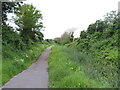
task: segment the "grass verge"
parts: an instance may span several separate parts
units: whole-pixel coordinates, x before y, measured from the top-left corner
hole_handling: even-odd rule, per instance
[[[46,48],[50,45],[46,45],[37,43],[35,44],[33,45],[35,46],[32,46],[28,49],[21,51],[23,50],[14,50],[11,48],[10,47],[10,46],[3,47],[3,51],[4,50],[3,52],[2,65],[2,83],[3,85],[11,78],[17,74],[28,68],[32,63],[36,61],[37,58],[45,49]]]
[[[73,60],[71,60],[71,55],[65,51],[69,51],[69,48],[63,47],[64,46],[59,46],[55,45],[52,50],[51,53],[50,57],[49,58],[49,85],[50,88],[106,88],[110,87],[108,83],[106,83],[102,84],[102,83],[88,77],[88,75],[86,75],[82,69],[82,66],[79,65],[79,63]],[[77,57],[73,57],[76,58],[77,60]],[[73,53],[75,53],[74,50]]]

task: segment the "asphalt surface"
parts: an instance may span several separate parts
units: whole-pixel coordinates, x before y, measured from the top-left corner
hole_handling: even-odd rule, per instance
[[[15,76],[6,83],[2,88],[48,88],[48,83],[49,85],[48,78],[48,65],[47,60],[49,56],[51,48],[53,47],[51,46],[49,47],[39,56],[38,60],[34,63],[27,69]]]

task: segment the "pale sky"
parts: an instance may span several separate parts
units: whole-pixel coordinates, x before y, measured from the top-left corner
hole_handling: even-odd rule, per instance
[[[52,39],[56,37],[60,37],[62,33],[63,33],[68,29],[73,28],[77,28],[74,35],[75,37],[79,37],[80,33],[80,31],[85,30],[87,29],[88,25],[95,22],[96,20],[103,19],[103,16],[107,13],[113,10],[118,10],[118,1],[120,1],[120,0],[27,0],[27,3],[31,4],[31,3],[39,10],[40,10],[43,15],[43,23],[46,28],[45,27],[45,31],[43,31],[45,40],[46,39]]]

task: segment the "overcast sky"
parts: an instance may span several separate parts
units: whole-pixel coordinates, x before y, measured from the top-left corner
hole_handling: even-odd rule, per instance
[[[106,13],[111,11],[114,10],[118,10],[118,1],[120,1],[120,0],[27,0],[28,1],[25,3],[33,4],[37,9],[41,10],[41,11],[43,15],[43,20],[45,28],[45,31],[43,31],[45,37],[43,38],[48,39],[52,39],[56,37],[60,37],[62,33],[66,31],[68,29],[73,28],[77,28],[74,35],[76,36],[74,37],[79,37],[80,33],[80,31],[85,30],[86,30],[89,24],[93,23],[97,20],[99,19],[103,19],[103,17]]]

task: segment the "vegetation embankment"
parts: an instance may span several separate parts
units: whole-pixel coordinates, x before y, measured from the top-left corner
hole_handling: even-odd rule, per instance
[[[8,80],[17,74],[28,68],[32,63],[36,61],[38,56],[43,52],[48,45],[38,43],[34,43],[36,44],[29,46],[29,49],[21,50],[15,50],[14,46],[13,48],[12,45],[3,46],[3,51],[4,49],[3,53],[3,57],[2,60],[3,58],[2,65],[3,63],[2,68],[2,84],[6,83]]]
[[[109,13],[105,16],[104,20],[98,20],[94,23],[90,24],[86,30],[82,31],[81,30],[80,37],[78,38],[74,38],[74,32],[66,32],[59,38],[54,38],[56,43],[61,45],[65,45],[66,46],[61,46],[55,45],[51,51],[51,55],[49,59],[49,73],[50,83],[49,87],[54,88],[88,88],[86,87],[93,88],[114,87],[118,87],[118,67],[119,69],[118,60],[118,33],[120,30],[119,14],[113,11],[113,12]],[[8,2],[3,2],[2,5],[2,39],[2,43],[3,49],[2,51],[3,55],[2,59],[3,63],[2,69],[3,71],[1,76],[3,76],[2,82],[0,82],[2,84],[6,83],[9,79],[23,70],[30,66],[32,62],[34,62],[36,58],[46,47],[51,41],[47,40],[48,41],[43,41],[44,36],[41,31],[42,31],[44,27],[42,21],[43,17],[41,13],[42,12],[38,10],[32,5],[15,2],[10,3]],[[14,27],[9,25],[9,21],[7,17],[8,13],[13,13],[13,11],[16,16],[12,19],[17,26],[18,27]]]
[[[2,81],[0,81],[0,87],[3,83],[4,84],[11,78],[22,71],[28,68],[37,58],[46,47],[49,46],[49,42],[48,42],[44,40],[43,39],[44,36],[41,31],[44,27],[42,21],[43,15],[42,17],[41,11],[37,10],[33,5],[28,4],[24,4],[20,2],[3,2],[2,5],[2,26],[2,73],[0,76],[1,77],[2,75]],[[16,16],[11,20],[18,26],[16,27],[10,26],[9,23],[10,23],[7,16],[9,13],[14,13]]]
[[[92,60],[91,58],[86,60],[88,61],[83,63],[80,63],[81,66],[83,66],[83,69],[86,74],[89,74],[90,77],[95,79],[96,80],[100,82],[103,82],[103,84],[107,83],[112,87],[118,87],[118,79],[119,75],[118,70],[119,65],[118,62],[118,33],[120,29],[120,23],[118,21],[119,18],[118,17],[119,14],[114,13],[116,12],[112,12],[106,16],[105,20],[103,21],[97,21],[89,26],[87,30],[81,32],[80,37],[79,39],[67,45],[68,47],[76,49],[82,52],[92,56]]]
[[[118,83],[118,49],[117,40],[118,40],[117,31],[113,36],[106,39],[98,39],[100,40],[94,39],[96,37],[92,36],[91,35],[91,40],[87,39],[89,38],[78,40],[74,42],[69,45],[67,45],[71,48],[76,48],[74,49],[78,50],[83,53],[87,55],[85,56],[83,54],[82,60],[84,61],[79,63],[81,64],[79,65],[83,66],[83,69],[85,73],[89,75],[90,78],[94,78],[96,80],[100,82],[103,82],[103,84],[108,83],[112,87],[117,87]],[[91,55],[90,56],[92,57],[88,58],[84,58],[87,56]],[[79,61],[81,57],[80,55],[79,59]]]
[[[96,81],[96,80],[89,77],[89,74],[84,73],[83,66],[79,65],[82,63],[86,63],[89,62],[91,58],[91,56],[81,52],[74,50],[76,49],[71,49],[66,47],[55,45],[52,50],[51,52],[51,56],[49,58],[49,83],[50,81],[49,87],[52,88],[97,88],[95,87],[99,88],[110,87],[108,83],[104,83],[104,85],[102,82]],[[88,59],[89,61],[87,61]]]
[[[81,31],[80,36],[80,38],[74,39],[74,37],[71,37],[72,35],[73,34],[65,33],[60,37],[62,38],[57,38],[56,37],[55,42],[59,44],[65,45],[70,49],[59,50],[61,51],[54,50],[51,55],[50,62],[50,73],[51,71],[50,78],[50,87],[68,87],[66,88],[75,87],[82,87],[80,88],[86,87],[111,87],[109,88],[114,87],[114,88],[118,87],[118,79],[119,75],[118,70],[119,65],[118,64],[118,33],[120,29],[120,24],[118,21],[119,18],[117,17],[120,15],[115,12],[113,11],[110,13],[108,13],[104,20],[98,20],[94,23],[89,25],[87,29],[88,30]],[[85,80],[84,82],[79,81],[77,75],[76,77],[76,73],[67,73],[68,68],[69,66],[65,64],[70,62],[75,62],[77,63],[76,66],[79,67],[84,74],[84,76],[87,76],[91,81],[91,79],[95,81],[96,82],[96,84],[91,82],[90,86],[88,84],[88,86],[84,83],[90,82]],[[54,65],[57,67],[53,68],[52,69],[52,65],[56,63],[53,62],[59,63],[63,63],[65,61],[67,62],[65,62],[61,68],[58,64]],[[65,79],[64,76],[65,76],[64,73],[68,74],[66,76],[66,77],[72,75],[73,75],[73,78],[69,79],[70,78]],[[53,56],[53,52],[57,52],[60,57],[56,55],[58,57]],[[79,84],[84,86],[80,86],[75,82],[79,82],[81,83]],[[81,77],[80,73],[79,75],[79,78],[86,78],[86,77]],[[74,72],[80,72],[75,69]],[[62,78],[61,79],[59,80],[57,80],[58,77]],[[61,82],[61,80],[62,79],[63,82],[66,82],[64,83]],[[63,71],[59,71],[60,68]],[[72,41],[71,40],[70,42],[71,38],[73,38]],[[61,73],[58,74],[57,71]],[[101,83],[99,85],[97,82]],[[73,83],[71,83],[72,81],[73,79]],[[66,84],[68,83],[69,81],[69,84]],[[54,77],[51,76],[53,75]],[[67,56],[66,54],[67,52]]]

